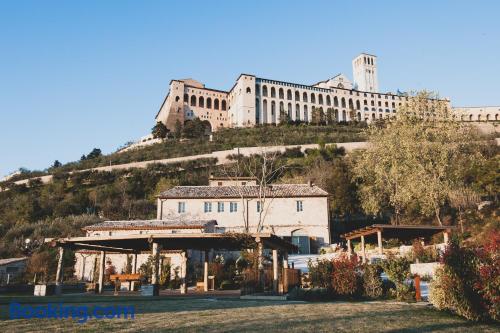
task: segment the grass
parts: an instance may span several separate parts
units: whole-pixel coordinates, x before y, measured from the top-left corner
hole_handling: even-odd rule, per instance
[[[111,305],[134,305],[136,309],[135,319],[90,319],[86,323],[80,324],[71,319],[58,320],[54,319],[6,320],[9,298],[0,299],[0,332],[34,332],[38,331],[53,332],[71,331],[80,332],[103,332],[107,331],[132,332],[272,332],[412,332],[498,332],[498,325],[470,323],[457,316],[435,310],[427,306],[412,304],[401,304],[393,302],[339,302],[317,303],[265,301],[244,301],[234,298],[230,299],[198,298],[158,298],[154,299],[137,297],[86,297],[70,298],[66,297],[62,299],[66,304],[71,300],[78,302],[85,300],[85,303],[73,303],[73,305],[106,306]],[[18,298],[19,301],[32,304],[32,298]],[[57,302],[59,298],[45,298],[44,301]]]

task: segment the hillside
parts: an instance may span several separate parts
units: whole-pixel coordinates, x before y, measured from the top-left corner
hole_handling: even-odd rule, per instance
[[[68,172],[112,165],[151,160],[155,160],[178,157],[210,153],[216,151],[232,149],[238,147],[281,145],[309,144],[321,142],[345,142],[362,141],[366,138],[362,132],[366,125],[360,124],[337,124],[329,126],[302,125],[266,126],[252,128],[230,129],[225,129],[214,133],[211,142],[207,136],[180,140],[168,139],[164,142],[124,152],[117,152],[107,155],[101,155],[86,159],[67,163],[57,167],[49,167],[45,170],[24,170],[19,174],[12,177],[9,182],[61,172]]]

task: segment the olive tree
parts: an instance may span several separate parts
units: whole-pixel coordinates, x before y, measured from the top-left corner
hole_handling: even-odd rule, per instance
[[[398,109],[396,117],[368,128],[369,148],[354,159],[353,172],[360,186],[360,197],[363,209],[368,213],[377,214],[387,208],[391,209],[394,215],[394,222],[398,224],[402,213],[411,207],[425,216],[434,216],[439,224],[442,225],[441,214],[442,207],[448,203],[450,195],[457,189],[467,187],[465,176],[467,168],[474,167],[482,160],[477,144],[477,138],[472,127],[462,122],[452,113],[447,101],[438,99],[434,94],[424,91],[412,95],[405,104]]]

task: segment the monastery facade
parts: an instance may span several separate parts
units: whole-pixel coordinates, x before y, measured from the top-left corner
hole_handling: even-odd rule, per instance
[[[398,108],[409,98],[403,93],[379,92],[378,83],[377,56],[363,53],[352,60],[353,82],[344,74],[339,74],[329,79],[310,85],[287,82],[263,78],[250,74],[241,74],[234,85],[229,91],[225,91],[207,88],[204,84],[192,79],[171,80],[169,92],[156,116],[156,121],[164,123],[170,130],[174,130],[177,120],[182,124],[197,117],[205,122],[211,131],[231,127],[250,127],[259,124],[277,124],[285,118],[294,121],[311,122],[313,115],[313,109],[322,109],[325,115],[329,109],[335,121],[344,122],[353,120],[370,122],[376,119],[388,118],[394,116]],[[463,121],[499,121],[500,107],[470,107],[453,109]]]

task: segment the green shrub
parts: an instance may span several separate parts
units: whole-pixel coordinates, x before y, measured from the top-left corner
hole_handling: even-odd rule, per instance
[[[331,260],[322,259],[324,260],[317,260],[314,264],[310,259],[308,263],[309,277],[309,281],[312,287],[318,288],[322,288],[331,289],[332,287],[332,282],[333,264]]]
[[[220,287],[221,290],[233,290],[238,288],[232,281],[228,280],[225,280],[221,282]]]
[[[381,270],[380,266],[376,265],[366,265],[363,272],[363,293],[366,297],[373,298],[378,298],[382,296],[383,292],[383,287],[382,280],[380,276],[382,270]]]
[[[396,289],[389,293],[399,301],[405,301],[414,300],[414,290],[413,285],[409,285],[404,282],[411,276],[410,271],[410,262],[407,258],[401,257],[392,257],[381,262],[381,266],[388,277],[395,285]]]

